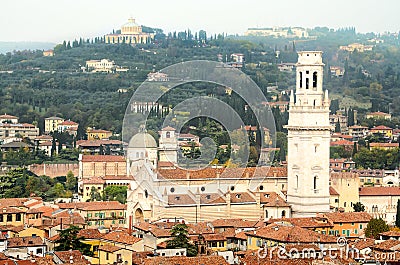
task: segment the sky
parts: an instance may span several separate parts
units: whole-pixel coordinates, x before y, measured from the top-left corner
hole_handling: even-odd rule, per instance
[[[156,0],[60,0],[1,0],[0,5],[0,41],[38,41],[60,43],[64,40],[73,40],[82,37],[86,39],[105,35],[114,29],[118,29],[131,17],[135,18],[138,24],[160,28],[165,32],[182,31],[189,28],[193,31],[206,30],[208,34],[220,33],[224,32],[230,34],[242,34],[250,27],[299,26],[309,28],[317,26],[324,26],[335,29],[343,27],[355,27],[357,32],[400,32],[400,20],[399,16],[400,0],[337,0],[333,1],[325,0],[280,0],[276,1],[266,0]]]

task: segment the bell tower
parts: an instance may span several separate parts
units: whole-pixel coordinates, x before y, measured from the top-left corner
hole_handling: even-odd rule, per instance
[[[287,201],[292,207],[292,217],[301,217],[314,216],[318,213],[329,212],[330,208],[329,199],[329,161],[330,135],[331,127],[329,121],[329,104],[328,91],[324,92],[322,88],[323,80],[323,72],[322,51],[303,51],[298,53],[298,61],[296,65],[296,95],[292,91],[290,97],[288,125],[284,127],[288,129],[288,182]]]

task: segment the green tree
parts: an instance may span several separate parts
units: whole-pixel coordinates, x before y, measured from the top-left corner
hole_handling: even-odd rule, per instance
[[[365,211],[365,207],[361,202],[357,202],[353,204],[353,208],[354,212],[363,212]]]
[[[125,204],[126,203],[127,193],[127,186],[118,186],[110,185],[105,188],[103,194],[103,200],[115,201],[119,201],[120,203]]]
[[[397,203],[397,207],[396,218],[395,224],[397,228],[398,226],[400,229],[400,198]]]
[[[76,191],[77,185],[77,179],[74,175],[72,171],[68,171],[68,172],[66,176],[66,181],[65,185],[66,189],[70,190],[71,191]]]
[[[383,219],[379,218],[379,219],[374,218],[369,221],[365,230],[365,233],[366,237],[378,239],[379,238],[379,234],[383,232],[389,231],[389,227]]]
[[[76,226],[73,225],[68,228],[60,231],[59,235],[60,237],[59,239],[54,242],[59,245],[55,247],[56,252],[57,251],[61,251],[78,250],[84,255],[93,256],[93,252],[90,249],[90,245],[82,242],[85,238],[83,237],[79,237],[78,234],[80,230],[80,228]]]
[[[167,243],[167,248],[186,248],[187,252],[187,256],[191,257],[196,256],[198,251],[195,245],[190,242],[189,239],[188,228],[186,224],[176,224],[178,225],[173,226],[171,230],[171,233],[172,239],[168,240]]]
[[[100,201],[102,200],[102,196],[101,195],[94,186],[91,188],[90,195],[90,201]]]

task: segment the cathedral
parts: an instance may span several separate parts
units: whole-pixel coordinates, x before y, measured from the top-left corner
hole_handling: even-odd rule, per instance
[[[288,130],[288,167],[228,168],[214,168],[210,167],[198,170],[187,170],[177,166],[177,153],[179,149],[174,128],[166,127],[159,132],[160,138],[158,148],[152,136],[142,131],[133,137],[128,148],[128,169],[135,179],[128,192],[127,205],[127,213],[130,223],[179,218],[191,222],[209,221],[219,218],[242,218],[250,220],[290,217],[315,216],[316,214],[330,212],[329,177],[329,153],[330,133],[328,92],[322,89],[323,73],[322,52],[317,51],[299,52],[296,76],[296,92],[291,94],[290,98]],[[139,143],[139,139],[144,139],[145,145]]]

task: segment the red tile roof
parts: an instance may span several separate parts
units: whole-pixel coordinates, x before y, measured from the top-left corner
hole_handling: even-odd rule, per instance
[[[111,155],[82,155],[82,162],[125,162],[125,158],[123,156]]]
[[[363,187],[359,188],[359,195],[362,196],[400,196],[400,187]]]
[[[297,226],[272,224],[265,227],[260,228],[255,231],[247,232],[246,234],[253,237],[257,237],[267,239],[278,242],[293,243],[317,243],[315,242],[324,243],[337,243],[337,238],[333,236],[326,235]]]
[[[87,260],[85,259],[82,253],[78,250],[70,250],[68,251],[54,251],[54,255],[55,255],[64,263],[77,263],[92,264]]]
[[[336,141],[330,142],[330,146],[352,146],[355,144],[351,141],[345,140],[340,140]]]
[[[103,245],[99,246],[98,250],[112,253],[122,249],[121,247],[111,245],[107,244],[108,245]]]
[[[360,223],[358,222],[368,223],[372,218],[372,217],[369,213],[363,212],[333,212],[331,213],[326,213],[325,215],[334,223]]]
[[[212,226],[215,228],[227,227],[240,228],[254,228],[258,221],[250,221],[238,218],[234,219],[218,219],[211,222]]]
[[[78,125],[78,123],[68,120],[66,120],[61,123],[57,125],[70,125],[71,126]]]
[[[256,168],[252,168],[204,168],[206,169],[191,171],[193,170],[187,170],[180,168],[166,169],[160,168],[158,171],[158,178],[165,179],[199,179],[232,178],[257,178],[280,177],[287,177],[287,167],[262,167]]]
[[[311,228],[323,228],[332,227],[334,226],[332,222],[327,218],[323,216],[318,216],[314,217],[309,217],[289,218],[270,219],[265,223],[270,224],[277,223],[279,224],[280,222],[293,224],[291,225],[296,226],[297,226],[310,229]]]
[[[86,202],[66,203],[61,203],[57,204],[60,208],[61,209],[72,209],[76,208],[76,209],[89,211],[104,210],[124,210],[126,209],[126,205],[121,203],[117,201],[108,201],[100,202],[102,201],[98,201],[94,202]]]
[[[339,195],[339,194],[331,185],[329,188],[330,195]]]
[[[195,264],[210,265],[228,265],[227,261],[221,256],[210,256],[188,257],[180,256],[178,257],[154,257],[145,259],[143,264],[146,265],[160,264],[165,265],[191,265]]]
[[[370,129],[371,131],[380,130],[394,130],[391,128],[383,125],[379,125],[379,126],[374,127]]]
[[[37,246],[41,246],[45,245],[40,237],[36,237],[29,236],[25,237],[18,237],[10,238],[6,241],[8,241],[8,248],[28,247]]]
[[[80,237],[84,237],[86,239],[100,239],[103,235],[104,234],[100,233],[98,229],[82,229],[78,232],[78,236]]]
[[[384,241],[373,246],[371,247],[374,249],[382,251],[392,251],[400,249],[400,241],[398,240],[391,239]]]
[[[103,178],[99,177],[89,177],[91,178],[86,178],[82,180],[83,184],[104,184],[105,182],[105,180]]]
[[[123,244],[130,245],[134,244],[142,240],[143,239],[139,238],[130,235],[126,232],[122,231],[113,231],[109,233],[108,233],[103,236],[102,235],[102,240],[105,240]]]

